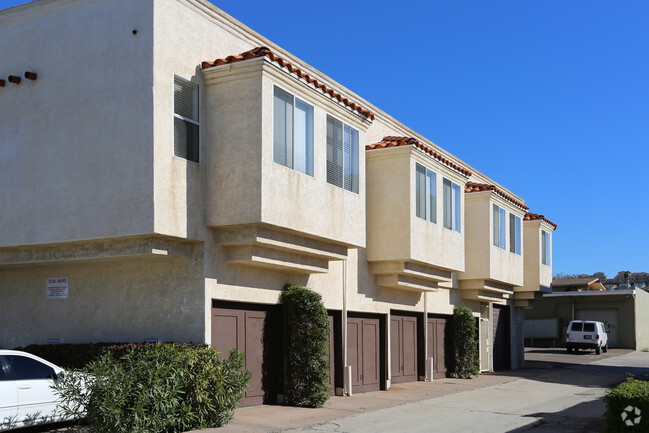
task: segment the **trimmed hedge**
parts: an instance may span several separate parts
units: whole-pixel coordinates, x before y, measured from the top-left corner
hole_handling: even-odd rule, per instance
[[[640,380],[630,377],[627,380],[616,387],[605,396],[604,401],[606,405],[605,422],[604,433],[628,432],[645,432],[649,431],[649,382],[644,380]]]
[[[328,315],[319,294],[304,287],[295,285],[286,285],[282,292],[281,299],[285,309],[286,339],[286,377],[285,390],[286,402],[290,405],[305,407],[321,407],[329,397],[329,389],[328,385],[330,374],[329,363],[327,359],[328,353],[329,331]]]
[[[479,362],[478,345],[476,324],[472,312],[468,307],[456,307],[454,309],[454,326],[455,348],[456,365],[455,372],[458,378],[470,378],[479,374]]]
[[[232,350],[228,359],[220,359],[212,348],[201,345],[150,344],[142,345],[120,346],[103,354],[100,358],[90,363],[81,373],[69,374],[56,384],[56,388],[63,401],[62,406],[68,415],[83,419],[93,433],[178,432],[222,426],[231,420],[233,413],[247,386],[251,374],[243,367],[243,355]]]

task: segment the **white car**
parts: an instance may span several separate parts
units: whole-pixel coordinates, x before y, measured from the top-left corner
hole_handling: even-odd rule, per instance
[[[64,370],[53,364],[34,355],[24,352],[12,350],[0,350],[0,431],[40,424],[58,422],[66,420],[65,416],[59,407],[56,395],[52,387],[55,381],[63,376]]]

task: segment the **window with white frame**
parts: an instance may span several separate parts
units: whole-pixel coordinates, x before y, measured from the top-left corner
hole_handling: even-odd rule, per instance
[[[416,164],[416,216],[420,218],[424,219],[433,223],[437,223],[436,216],[437,211],[436,200],[436,173],[419,164]]]
[[[359,132],[355,129],[327,114],[327,182],[355,193],[359,193]]]
[[[542,252],[541,250],[542,256],[542,264],[550,266],[550,253],[551,249],[550,240],[550,234],[542,229]]]
[[[521,218],[515,215],[510,213],[509,223],[510,225],[510,252],[520,255],[521,253]]]
[[[461,232],[461,190],[459,185],[445,178],[443,180],[443,224],[445,228],[450,229],[457,232]]]
[[[502,249],[506,249],[506,210],[494,204],[493,207],[493,220],[492,222],[493,244],[498,247]]]
[[[274,91],[274,145],[273,156],[275,162],[282,165],[313,177],[313,106],[275,86]]]
[[[198,88],[197,84],[177,76],[174,76],[174,155],[195,162],[199,162],[199,119]]]

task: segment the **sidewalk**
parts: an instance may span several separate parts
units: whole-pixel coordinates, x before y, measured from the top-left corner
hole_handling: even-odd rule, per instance
[[[357,394],[350,397],[332,396],[322,408],[314,409],[272,405],[236,409],[233,420],[226,426],[216,429],[197,430],[189,433],[210,433],[273,432],[294,428],[305,427],[364,412],[370,412],[409,403],[510,382],[528,374],[533,374],[532,370],[519,370],[500,373],[486,373],[472,379],[455,379],[451,378],[439,379],[429,382],[413,382],[393,385],[389,390]]]

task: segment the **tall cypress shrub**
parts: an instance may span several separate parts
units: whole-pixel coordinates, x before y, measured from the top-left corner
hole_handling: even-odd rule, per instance
[[[281,301],[284,306],[286,330],[286,376],[285,392],[286,400],[289,405],[304,407],[320,407],[328,400],[329,364],[326,358],[328,354],[329,328],[327,312],[318,293],[304,287],[295,285],[288,285],[282,290]]]
[[[461,378],[470,378],[475,375],[479,375],[479,361],[476,324],[472,312],[468,307],[456,307],[454,309],[454,328],[455,346],[456,368],[456,375]]]

